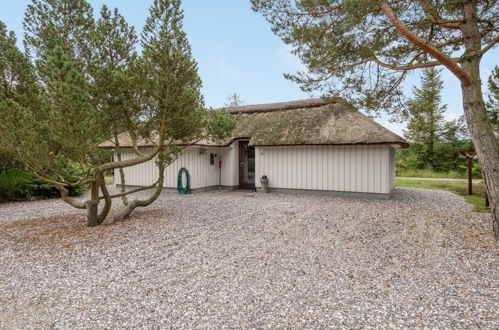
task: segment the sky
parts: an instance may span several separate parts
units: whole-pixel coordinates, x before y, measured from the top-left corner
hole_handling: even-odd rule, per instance
[[[228,96],[234,92],[238,93],[246,104],[257,104],[296,100],[320,95],[319,90],[314,96],[301,91],[298,85],[284,78],[283,73],[294,73],[304,68],[302,63],[290,52],[290,48],[272,33],[270,24],[259,14],[252,11],[249,0],[220,0],[214,1],[184,0],[182,4],[185,16],[184,29],[188,36],[192,49],[193,56],[198,63],[199,73],[203,81],[203,90],[206,106],[216,108],[224,106]],[[153,0],[87,0],[93,5],[96,15],[104,4],[112,8],[117,7],[131,25],[135,26],[138,32],[141,31]],[[14,31],[18,37],[18,42],[21,48],[23,31],[22,24],[26,7],[32,0],[0,0],[0,20],[6,24],[8,29]],[[445,69],[441,74],[445,85],[442,95],[443,103],[449,106],[445,117],[450,120],[459,117],[462,113],[461,93],[458,80]],[[487,79],[495,65],[499,65],[499,47],[487,52],[482,61],[481,74],[485,92]],[[402,136],[405,124],[391,123],[387,114],[374,120]],[[413,71],[404,84],[404,90],[409,97],[413,86],[419,84],[419,71]]]

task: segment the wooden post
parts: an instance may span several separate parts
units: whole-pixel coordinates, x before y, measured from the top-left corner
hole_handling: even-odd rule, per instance
[[[467,160],[468,181],[468,194],[471,195],[473,194],[473,185],[472,187],[473,179],[473,161],[476,157],[476,153],[474,149],[471,149],[467,150],[459,151],[459,154]]]
[[[472,171],[473,163],[472,165],[473,158],[470,156],[472,155],[467,155],[467,159],[468,163],[467,162],[468,172],[468,194],[471,195],[473,194],[472,181]]]

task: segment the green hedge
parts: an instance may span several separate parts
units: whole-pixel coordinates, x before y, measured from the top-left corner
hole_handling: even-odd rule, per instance
[[[34,177],[22,169],[5,169],[0,171],[0,202],[30,200],[42,198],[54,198],[60,196],[59,192],[51,185],[40,179]],[[76,181],[81,170],[74,166],[68,166],[64,174],[65,180]],[[88,188],[87,186],[82,186],[75,188],[69,188],[69,196],[79,196],[85,193]]]

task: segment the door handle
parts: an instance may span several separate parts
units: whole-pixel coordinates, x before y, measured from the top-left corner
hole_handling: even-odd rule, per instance
[[[240,162],[240,167],[244,166],[244,162]]]

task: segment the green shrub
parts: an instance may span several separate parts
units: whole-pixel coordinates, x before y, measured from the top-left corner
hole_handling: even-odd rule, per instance
[[[13,155],[9,153],[4,150],[0,149],[0,171],[3,170],[11,169],[16,168],[20,168],[19,163],[14,159]]]
[[[34,196],[39,197],[46,197],[48,198],[59,197],[60,195],[59,191],[52,186],[52,185],[41,179],[34,177],[33,179],[33,183],[36,187],[34,192]],[[77,165],[72,163],[68,163],[64,168],[61,175],[64,180],[68,182],[77,182],[81,177],[85,175],[84,171]],[[74,197],[83,195],[88,189],[87,185],[76,187],[68,187],[69,195],[70,196]]]
[[[38,198],[55,198],[60,196],[59,191],[50,184],[43,180],[33,176],[21,169],[5,169],[0,171],[0,202],[30,200]],[[62,175],[65,181],[76,182],[84,174],[82,169],[74,164],[71,164],[66,166]],[[74,188],[69,188],[69,195],[74,197],[82,195],[88,190],[88,186],[81,186]]]
[[[18,169],[11,169],[7,170],[2,170],[0,173],[0,201],[10,201],[31,199],[36,186],[32,184],[32,177],[22,170]]]
[[[73,163],[68,163],[64,169],[62,176],[66,181],[71,182],[76,182],[86,175],[85,170],[78,165]],[[77,187],[73,188],[69,188],[69,196],[78,196],[82,195],[89,189],[89,185],[84,185]]]

